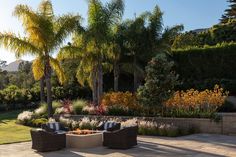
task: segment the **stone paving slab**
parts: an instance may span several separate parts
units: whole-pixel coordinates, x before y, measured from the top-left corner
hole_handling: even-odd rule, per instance
[[[125,150],[117,150],[109,149],[102,147],[95,148],[91,149],[78,150],[74,149],[66,149],[59,151],[44,153],[35,152],[31,148],[31,142],[20,143],[4,145],[0,145],[0,157],[68,157],[129,157],[177,157],[236,157],[236,136],[213,135],[205,134],[198,134],[194,135],[174,138],[161,137],[139,136],[138,141],[139,145],[131,149]]]

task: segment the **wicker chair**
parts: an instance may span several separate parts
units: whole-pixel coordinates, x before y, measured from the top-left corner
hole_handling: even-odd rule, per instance
[[[134,127],[123,128],[123,129],[112,132],[104,132],[103,146],[110,148],[117,149],[128,149],[136,145],[137,145],[137,138],[138,130],[138,126],[134,126]]]
[[[57,134],[52,132],[48,132],[43,130],[31,130],[32,144],[32,149],[34,149],[40,152],[53,151],[65,148],[66,146],[66,135],[64,134]]]

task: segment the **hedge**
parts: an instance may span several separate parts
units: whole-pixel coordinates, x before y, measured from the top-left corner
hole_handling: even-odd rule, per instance
[[[213,87],[215,83],[219,83],[228,88],[233,88],[231,89],[227,89],[233,92],[236,92],[236,89],[233,87],[236,87],[236,43],[222,43],[224,44],[219,44],[215,46],[206,46],[203,48],[194,48],[184,49],[172,50],[173,56],[176,63],[176,70],[180,77],[183,81],[183,85],[180,87],[186,88],[190,88],[198,86],[202,88],[208,88]]]

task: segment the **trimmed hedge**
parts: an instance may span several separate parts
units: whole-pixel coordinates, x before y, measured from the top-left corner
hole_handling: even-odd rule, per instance
[[[174,59],[176,63],[176,70],[180,77],[183,81],[183,85],[179,88],[189,89],[187,88],[197,88],[204,89],[213,87],[217,83],[223,86],[227,90],[234,92],[236,92],[236,77],[236,71],[235,73],[236,65],[236,43],[222,43],[224,44],[219,44],[215,46],[206,46],[203,48],[198,48],[180,49],[172,51]]]

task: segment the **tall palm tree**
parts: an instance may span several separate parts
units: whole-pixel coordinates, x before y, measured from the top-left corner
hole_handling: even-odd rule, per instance
[[[70,57],[75,55],[67,55],[73,53],[79,53],[80,63],[77,73],[77,77],[80,83],[83,84],[88,81],[93,92],[93,100],[94,104],[99,104],[101,97],[103,93],[103,77],[104,69],[106,66],[105,62],[107,55],[107,50],[106,45],[109,41],[109,34],[113,25],[120,19],[123,14],[124,6],[123,0],[113,0],[105,5],[104,6],[100,0],[88,0],[88,27],[84,29],[80,35],[76,35],[72,44],[72,45],[61,50],[60,57],[58,58]]]
[[[25,5],[17,5],[13,14],[17,17],[22,21],[22,25],[25,31],[26,36],[24,37],[18,36],[11,32],[7,33],[0,33],[0,44],[4,46],[14,52],[17,58],[29,54],[35,56],[36,58],[33,63],[32,68],[34,76],[36,80],[41,80],[41,85],[43,86],[45,78],[46,83],[47,93],[48,115],[50,118],[52,115],[52,103],[51,80],[51,73],[53,69],[55,71],[61,83],[65,82],[65,77],[62,69],[58,60],[53,58],[52,55],[63,43],[67,36],[78,28],[80,21],[81,17],[78,15],[75,16],[70,14],[57,17],[54,15],[53,8],[52,4],[50,0],[43,0],[40,4],[37,11],[33,11],[29,6]],[[43,87],[40,89],[43,91]],[[43,96],[43,94],[40,95]]]
[[[153,57],[159,52],[163,52],[170,53],[171,49],[171,43],[176,35],[183,29],[183,25],[176,25],[178,26],[164,28],[163,25],[162,16],[163,14],[157,5],[152,12],[146,12],[137,17],[133,20],[129,20],[123,23],[124,27],[125,39],[125,45],[128,50],[126,54],[129,58],[123,66],[123,68],[125,71],[133,74],[134,82],[134,92],[136,91],[139,85],[139,81],[144,75],[144,67],[149,60]]]

